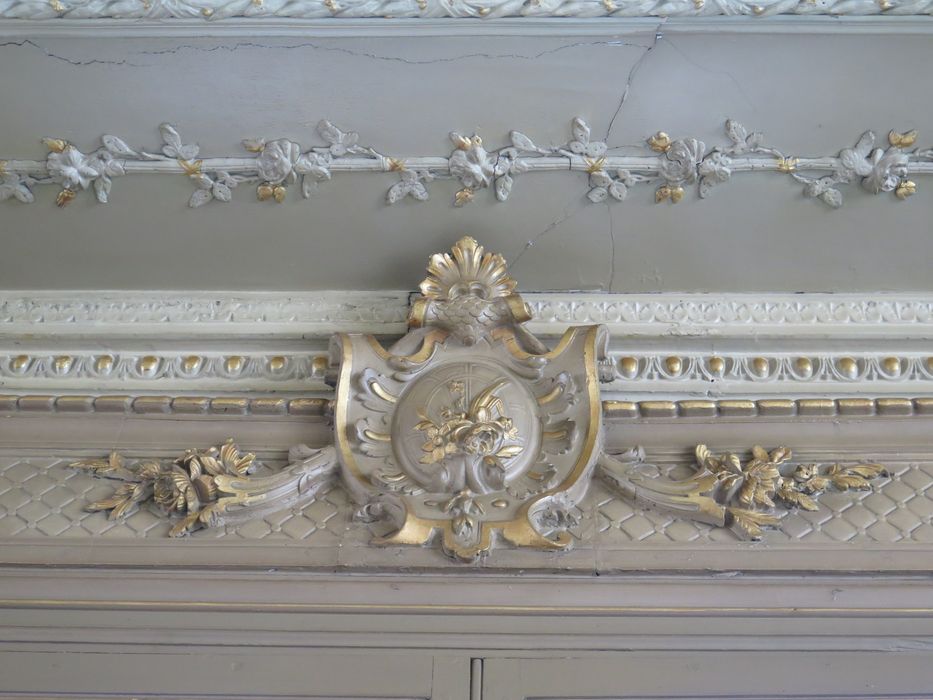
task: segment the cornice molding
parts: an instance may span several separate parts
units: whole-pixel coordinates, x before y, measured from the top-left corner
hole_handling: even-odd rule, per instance
[[[200,0],[196,2],[169,0],[147,0],[141,3],[126,3],[119,0],[5,0],[0,6],[0,17],[23,20],[89,20],[107,18],[131,20],[216,20],[234,18],[265,19],[297,18],[306,19],[416,18],[422,20],[449,18],[492,20],[503,18],[590,18],[675,17],[696,18],[739,15],[754,18],[782,15],[815,16],[903,16],[933,14],[933,3],[928,0],[830,0],[818,3],[807,0],[731,0],[727,1],[687,0],[539,0],[517,3],[510,0],[487,0],[480,2],[465,0],[299,0],[254,0],[250,4],[231,0]]]
[[[763,22],[761,16],[716,15],[700,17],[543,17],[464,19],[452,22],[446,18],[343,18],[304,19],[273,16],[239,17],[219,22],[205,21],[203,17],[163,20],[101,18],[40,20],[0,18],[0,36],[11,38],[93,37],[100,39],[195,37],[289,37],[316,38],[431,37],[515,36],[532,37],[605,37],[608,33],[615,37],[643,37],[660,31],[667,37],[697,35],[825,35],[920,36],[933,34],[933,25],[922,16],[884,14],[878,15],[771,15]]]
[[[396,338],[405,332],[410,292],[229,293],[181,292],[16,292],[0,293],[0,383],[9,394],[171,395],[178,393],[239,394],[262,397],[273,392],[291,397],[332,396],[332,389],[325,383],[327,339],[336,332],[361,332]],[[725,295],[532,293],[524,296],[535,317],[526,327],[542,337],[558,337],[570,324],[593,323],[606,325],[613,334],[608,356],[612,376],[602,390],[613,398],[640,399],[661,395],[737,399],[769,397],[922,396],[933,394],[933,355],[925,344],[933,337],[933,299],[925,296],[802,294]]]
[[[363,332],[388,335],[403,334],[411,291],[238,292],[94,291],[82,290],[40,291],[0,290],[0,333],[7,336],[51,337],[70,336],[157,338],[207,338],[324,339],[336,332]],[[527,326],[539,335],[559,335],[571,323],[598,323],[606,325],[613,334],[634,337],[675,339],[679,337],[734,338],[784,337],[788,338],[918,340],[933,339],[933,296],[925,294],[687,294],[669,293],[649,294],[542,292],[523,294],[535,317]]]
[[[864,131],[855,144],[830,155],[802,158],[766,144],[763,133],[751,131],[732,119],[724,123],[728,143],[709,148],[696,138],[673,138],[661,130],[648,138],[641,154],[616,155],[605,142],[594,140],[584,118],[573,118],[568,141],[560,146],[541,146],[523,132],[510,131],[509,144],[489,151],[479,136],[450,132],[453,152],[436,156],[389,155],[359,143],[359,133],[343,131],[325,119],[316,126],[324,145],[307,148],[287,139],[249,138],[242,145],[252,155],[203,158],[197,143],[186,143],[175,127],[164,122],[159,128],[163,142],[157,152],[134,148],[116,136],[103,135],[100,148],[86,152],[60,138],[43,139],[50,152],[45,161],[0,160],[0,200],[11,199],[32,204],[36,185],[57,186],[57,206],[64,207],[85,190],[92,190],[99,203],[108,203],[114,178],[135,174],[188,176],[194,188],[188,202],[193,209],[214,202],[230,202],[239,185],[248,185],[260,201],[282,203],[288,199],[290,185],[306,199],[316,195],[321,184],[340,173],[396,174],[397,179],[383,195],[387,204],[429,200],[431,184],[436,179],[456,181],[453,206],[467,205],[487,190],[495,194],[485,199],[506,202],[519,175],[573,171],[586,175],[586,186],[580,190],[592,203],[623,201],[638,184],[647,183],[654,188],[653,202],[677,204],[691,187],[703,199],[736,174],[781,173],[803,185],[803,194],[835,209],[843,205],[845,185],[856,184],[871,194],[891,193],[901,201],[915,194],[917,186],[912,177],[933,174],[933,149],[913,149],[918,133],[889,131],[886,145],[879,145],[874,131]]]

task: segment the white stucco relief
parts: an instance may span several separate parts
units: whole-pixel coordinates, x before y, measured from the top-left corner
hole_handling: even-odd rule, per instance
[[[450,17],[485,19],[509,17],[574,17],[581,18],[666,17],[705,17],[727,15],[758,17],[781,15],[885,16],[926,15],[933,13],[933,2],[927,0],[562,0],[205,0],[198,2],[183,0],[146,0],[129,3],[124,0],[4,0],[0,5],[0,18],[43,20],[62,18],[77,20],[105,18],[130,19],[164,19],[169,18],[214,20],[235,17],[260,18],[415,18],[426,19]]]
[[[99,148],[86,152],[59,138],[43,139],[50,151],[46,161],[0,160],[0,198],[32,203],[37,185],[58,186],[57,204],[62,208],[87,189],[103,204],[109,200],[114,179],[131,174],[185,175],[194,185],[188,206],[197,208],[212,202],[229,202],[239,186],[248,185],[260,201],[284,203],[294,188],[306,199],[325,195],[337,173],[396,174],[397,181],[386,190],[385,201],[390,205],[406,200],[429,200],[433,180],[454,180],[458,188],[451,199],[454,206],[464,206],[490,191],[499,202],[506,202],[519,177],[537,172],[565,176],[567,170],[586,175],[585,196],[593,203],[624,201],[640,183],[652,185],[655,203],[679,203],[690,187],[703,199],[736,174],[784,173],[803,185],[803,193],[833,208],[842,207],[844,186],[855,185],[872,194],[891,193],[902,201],[916,193],[917,185],[911,177],[933,174],[933,149],[914,148],[917,132],[889,132],[886,146],[870,130],[863,133],[854,145],[828,156],[799,157],[765,144],[765,137],[733,120],[725,121],[728,143],[710,147],[696,138],[674,138],[661,131],[648,138],[642,155],[614,155],[605,142],[594,139],[584,118],[573,118],[569,141],[557,146],[542,146],[521,131],[510,131],[509,145],[491,149],[480,136],[451,132],[452,153],[436,156],[389,155],[359,143],[359,135],[322,120],[316,128],[323,145],[307,148],[287,139],[250,138],[242,143],[251,156],[202,157],[198,145],[184,140],[176,128],[166,123],[159,127],[163,142],[159,153],[133,148],[116,136],[104,135]]]

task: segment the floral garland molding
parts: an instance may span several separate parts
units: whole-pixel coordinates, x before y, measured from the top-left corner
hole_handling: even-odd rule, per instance
[[[162,147],[158,154],[132,148],[117,136],[104,135],[98,148],[88,154],[60,138],[42,139],[50,151],[45,161],[0,160],[0,201],[12,198],[24,203],[33,202],[35,185],[58,185],[57,206],[64,207],[82,191],[92,189],[99,203],[108,202],[114,178],[131,174],[185,175],[195,185],[188,206],[199,207],[214,201],[228,203],[239,185],[253,186],[258,200],[284,203],[292,187],[311,199],[321,184],[340,172],[396,173],[398,179],[388,189],[384,198],[389,205],[405,200],[427,201],[431,181],[450,178],[460,185],[453,198],[454,207],[472,202],[483,190],[491,190],[499,202],[507,200],[518,176],[531,172],[575,171],[587,175],[586,196],[593,203],[625,200],[634,187],[645,182],[654,187],[654,202],[679,203],[689,187],[695,187],[700,198],[709,197],[717,186],[730,180],[734,173],[782,173],[802,184],[804,194],[836,209],[843,204],[843,185],[858,184],[871,194],[892,193],[902,201],[917,192],[912,176],[933,174],[933,149],[915,149],[917,131],[888,133],[888,145],[880,145],[874,131],[864,131],[853,147],[845,148],[835,156],[795,157],[765,144],[761,132],[751,132],[735,120],[726,120],[725,131],[730,143],[709,148],[696,138],[674,138],[661,131],[648,138],[642,155],[613,155],[605,142],[593,140],[588,123],[579,117],[572,119],[570,141],[560,146],[541,147],[521,131],[510,132],[510,145],[489,151],[479,136],[452,132],[453,153],[439,157],[393,157],[359,144],[359,134],[343,131],[325,119],[318,124],[317,132],[326,145],[306,148],[288,139],[248,139],[242,142],[249,157],[200,158],[199,145],[186,142],[171,124],[161,124]]]
[[[1,0],[0,18],[39,20],[62,18],[82,20],[107,18],[160,20],[168,18],[213,20],[235,17],[260,18],[414,18],[427,19],[451,17],[489,19],[508,17],[565,17],[588,18],[611,17],[694,17],[732,15],[759,17],[778,15],[809,15],[854,16],[877,15],[896,16],[933,14],[933,0],[521,0],[309,0],[201,0],[197,2],[182,0],[142,0],[138,3],[119,0]]]

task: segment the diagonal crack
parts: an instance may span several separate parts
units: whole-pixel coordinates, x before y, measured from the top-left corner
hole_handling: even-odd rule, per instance
[[[616,243],[615,239],[612,206],[611,202],[607,200],[606,204],[608,215],[608,224],[609,222],[608,232],[610,251],[609,261],[610,267],[610,271],[608,285],[605,290],[608,292],[612,292],[614,282],[616,266],[615,267],[616,257]]]
[[[541,238],[552,231],[565,222],[577,213],[586,205],[586,201],[579,201],[576,206],[568,211],[568,208],[573,202],[578,200],[578,196],[574,196],[565,206],[563,215],[549,224],[546,228],[527,241],[524,246],[508,264],[509,268],[513,268],[526,252],[537,244]]]
[[[697,68],[707,73],[724,75],[728,77],[747,104],[755,111],[756,107],[736,77],[727,71],[713,69],[699,63],[692,58],[679,46],[673,42],[670,38],[665,36],[660,38],[673,49],[686,61]]]
[[[663,37],[662,28],[668,19],[665,16],[658,24],[655,29],[655,34],[653,42],[647,47],[639,58],[633,65],[628,74],[625,86],[616,109],[609,122],[604,142],[608,143],[614,124],[628,98],[635,76],[645,62],[648,56],[657,46],[659,42]]]

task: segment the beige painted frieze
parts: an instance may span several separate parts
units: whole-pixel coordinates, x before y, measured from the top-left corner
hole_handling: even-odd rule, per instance
[[[586,176],[581,194],[594,203],[624,201],[643,183],[651,187],[653,202],[676,204],[684,199],[688,189],[695,189],[699,198],[707,197],[736,174],[782,174],[803,185],[803,193],[835,209],[842,205],[845,185],[857,185],[871,194],[888,193],[903,201],[918,191],[914,177],[933,174],[933,149],[914,148],[917,132],[890,131],[884,145],[871,130],[863,133],[853,146],[826,156],[798,156],[766,144],[764,136],[731,119],[725,122],[727,143],[710,147],[696,138],[671,136],[661,131],[647,138],[643,154],[617,156],[604,142],[594,139],[584,118],[573,118],[568,141],[562,145],[540,145],[523,132],[511,131],[508,145],[491,149],[480,136],[451,133],[452,153],[432,157],[386,154],[360,143],[359,133],[344,131],[323,119],[316,130],[324,145],[307,147],[286,139],[251,138],[242,142],[250,156],[203,157],[197,144],[185,141],[175,127],[166,123],[159,127],[163,143],[157,152],[133,148],[117,136],[103,135],[100,147],[87,152],[60,138],[43,139],[50,152],[45,161],[0,160],[0,199],[34,202],[33,188],[42,184],[58,187],[57,206],[65,207],[81,193],[90,189],[101,204],[109,201],[115,178],[136,174],[188,177],[194,187],[188,205],[197,208],[212,202],[230,202],[238,187],[246,185],[260,202],[284,203],[296,189],[304,199],[325,195],[334,176],[342,172],[391,175],[397,179],[385,193],[386,204],[428,200],[434,180],[453,180],[455,189],[451,198],[454,206],[463,206],[490,192],[498,202],[505,202],[521,177],[537,172],[565,176],[568,170]]]
[[[119,519],[150,500],[177,519],[170,535],[250,518],[312,500],[318,492],[339,485],[356,505],[356,521],[367,524],[376,545],[426,545],[438,540],[446,554],[468,561],[490,552],[497,543],[553,550],[569,549],[576,538],[569,533],[579,524],[579,506],[597,475],[621,498],[683,518],[731,528],[743,538],[758,539],[763,528],[780,525],[776,507],[819,510],[818,497],[826,490],[866,489],[885,469],[877,464],[792,465],[790,450],[754,448],[748,461],[734,454],[718,456],[699,445],[695,473],[676,479],[652,470],[640,449],[613,455],[605,450],[600,383],[613,380],[616,369],[607,354],[608,330],[598,325],[572,327],[550,348],[524,327],[532,311],[519,295],[502,256],[486,252],[473,238],[462,238],[449,253],[431,256],[427,276],[410,308],[408,333],[388,347],[366,333],[339,333],[332,340],[327,378],[336,386],[336,398],[319,406],[333,421],[333,445],[317,449],[300,446],[291,449],[287,467],[256,475],[254,455],[242,453],[232,441],[205,451],[190,450],[177,459],[130,462],[115,454],[104,460],[82,460],[74,465],[125,482],[110,496],[89,505]]]

